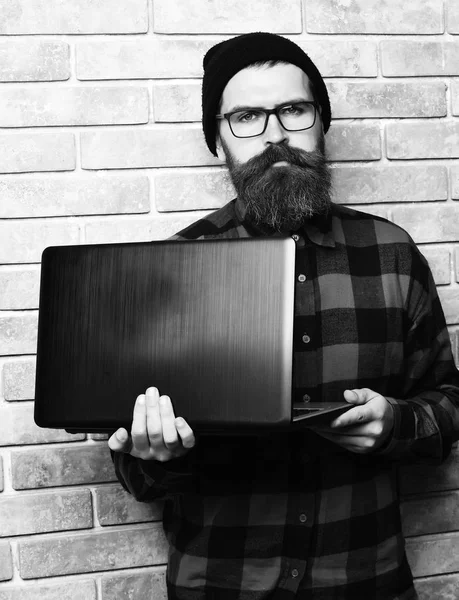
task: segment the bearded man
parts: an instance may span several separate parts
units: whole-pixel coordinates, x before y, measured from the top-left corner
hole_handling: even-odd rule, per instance
[[[226,40],[210,49],[204,60],[203,101],[203,128],[209,151],[226,161],[238,198],[176,235],[176,239],[229,238],[291,234],[296,245],[293,400],[325,401],[339,392],[352,406],[346,413],[313,431],[239,437],[196,436],[184,419],[174,414],[170,399],[152,386],[136,399],[131,433],[120,428],[109,440],[118,477],[125,488],[143,502],[165,497],[164,526],[170,547],[167,580],[169,598],[179,600],[296,600],[410,600],[416,597],[401,530],[396,468],[401,461],[442,461],[458,436],[459,376],[454,363],[444,317],[428,265],[407,233],[388,221],[331,202],[331,177],[325,154],[325,135],[330,127],[331,111],[326,85],[314,64],[294,42],[269,33],[253,33]]]

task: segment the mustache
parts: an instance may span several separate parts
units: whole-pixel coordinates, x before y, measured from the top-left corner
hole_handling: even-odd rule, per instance
[[[260,154],[250,159],[243,165],[236,165],[239,169],[243,168],[244,176],[249,178],[260,175],[277,162],[284,161],[301,168],[315,171],[323,165],[324,155],[320,149],[308,152],[304,150],[286,145],[271,145]]]

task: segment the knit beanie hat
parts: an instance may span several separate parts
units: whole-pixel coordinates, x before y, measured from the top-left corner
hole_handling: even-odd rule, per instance
[[[331,109],[327,89],[321,75],[315,65],[304,51],[293,42],[279,35],[261,32],[241,35],[224,41],[210,48],[206,54],[203,61],[204,73],[202,91],[202,124],[206,142],[212,154],[217,155],[216,146],[216,140],[217,126],[215,117],[218,113],[220,100],[225,87],[229,81],[236,73],[250,65],[259,61],[277,60],[293,64],[301,69],[308,77],[312,84],[316,101],[321,105],[321,117],[325,134],[329,129],[331,117]]]

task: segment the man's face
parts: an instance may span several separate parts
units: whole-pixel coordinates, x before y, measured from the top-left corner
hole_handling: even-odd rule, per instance
[[[308,77],[301,69],[294,65],[280,63],[273,66],[249,67],[238,72],[228,83],[223,92],[220,113],[224,114],[242,108],[262,108],[271,109],[283,104],[302,100],[314,101]],[[265,131],[262,135],[251,138],[237,138],[233,136],[226,120],[220,121],[219,138],[217,145],[219,156],[222,160],[228,160],[222,142],[236,162],[243,163],[266,150],[270,145],[285,143],[293,147],[310,152],[317,149],[322,133],[322,124],[319,114],[313,127],[302,131],[288,131],[283,128],[275,116],[271,114]]]
[[[308,129],[297,131],[289,131],[283,127],[275,114],[271,114],[264,132],[256,137],[238,138],[233,135],[226,119],[220,120],[217,148],[219,157],[226,161],[233,184],[240,200],[246,209],[246,218],[254,223],[277,231],[288,232],[298,229],[309,217],[328,212],[331,202],[330,197],[331,175],[326,161],[322,123],[318,113],[313,126]],[[298,102],[314,100],[308,78],[304,72],[294,65],[281,63],[273,66],[249,67],[238,72],[228,83],[222,94],[221,113],[254,109],[271,109]]]

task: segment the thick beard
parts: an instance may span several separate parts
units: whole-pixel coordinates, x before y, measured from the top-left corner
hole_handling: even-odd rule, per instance
[[[239,199],[246,208],[246,218],[251,222],[279,232],[295,231],[308,219],[316,215],[327,214],[331,205],[331,172],[326,160],[324,140],[322,136],[317,149],[311,153],[283,144],[270,146],[262,153],[241,164],[236,161],[223,141],[222,146],[226,156],[229,173]],[[278,161],[288,161],[288,166],[271,167]]]

